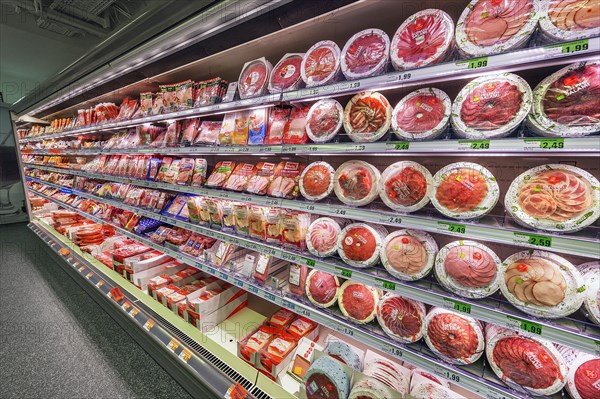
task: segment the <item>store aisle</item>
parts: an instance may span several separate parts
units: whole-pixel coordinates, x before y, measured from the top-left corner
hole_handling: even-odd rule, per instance
[[[3,398],[97,398],[101,399],[132,398],[190,398],[189,394],[174,380],[52,260],[44,256],[43,243],[23,224],[0,226],[0,390]]]

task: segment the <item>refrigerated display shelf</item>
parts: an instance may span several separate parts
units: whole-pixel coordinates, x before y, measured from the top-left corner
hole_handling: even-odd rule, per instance
[[[415,229],[454,236],[454,237],[478,239],[484,236],[486,241],[528,248],[548,250],[555,252],[600,259],[600,241],[592,237],[584,237],[580,235],[563,235],[527,230],[511,226],[506,220],[489,216],[477,221],[464,221],[447,219],[442,217],[422,216],[411,214],[399,214],[391,210],[358,208],[344,205],[298,200],[290,200],[214,189],[185,186],[119,177],[68,169],[24,163],[24,166],[52,172],[63,173],[90,178],[133,184],[144,187],[167,190],[229,200],[246,202],[257,205],[272,206],[327,216],[340,217],[354,220],[405,228]],[[49,184],[45,181],[39,179],[40,183]]]
[[[398,71],[378,76],[350,81],[344,81],[318,87],[314,87],[242,100],[222,103],[200,108],[195,108],[164,114],[68,130],[53,134],[19,139],[21,143],[52,138],[67,137],[126,128],[149,123],[214,115],[260,106],[274,106],[282,102],[300,102],[353,94],[363,91],[372,90],[381,91],[421,84],[473,77],[485,73],[501,71],[505,72],[522,70],[562,63],[594,58],[600,50],[600,36],[587,39],[524,49],[506,53],[456,61],[410,70]]]
[[[553,321],[534,318],[516,310],[509,305],[490,299],[476,301],[456,296],[424,282],[409,283],[396,279],[381,269],[366,270],[352,267],[334,260],[324,260],[308,254],[302,254],[251,239],[239,237],[232,234],[219,232],[170,217],[143,210],[114,201],[79,192],[72,192],[82,197],[95,200],[157,220],[245,248],[333,274],[344,279],[349,279],[388,291],[435,306],[451,309],[468,314],[482,321],[497,324],[517,331],[538,335],[548,340],[594,354],[600,354],[600,328],[572,319],[564,319]],[[31,191],[51,201],[66,206],[63,203],[31,189]],[[71,209],[86,217],[87,214],[67,205]],[[145,244],[158,245],[147,239],[143,239]],[[220,272],[217,277],[222,278],[228,274]],[[139,238],[136,234],[125,231],[124,235],[131,234]],[[189,262],[198,262],[192,258],[187,258]],[[101,223],[108,223],[98,218],[94,218]],[[59,189],[59,185],[47,184]]]

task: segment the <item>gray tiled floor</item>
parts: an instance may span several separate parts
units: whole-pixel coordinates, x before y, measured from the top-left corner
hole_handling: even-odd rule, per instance
[[[189,394],[172,378],[53,261],[43,256],[42,243],[24,224],[0,226],[0,396],[4,399],[20,398],[103,399],[130,398],[190,398]],[[90,377],[81,378],[82,372]]]

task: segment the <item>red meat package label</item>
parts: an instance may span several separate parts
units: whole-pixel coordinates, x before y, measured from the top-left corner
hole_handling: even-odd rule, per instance
[[[299,175],[300,173],[300,164],[295,162],[286,162],[284,168],[281,172],[282,176],[291,177],[295,177]]]

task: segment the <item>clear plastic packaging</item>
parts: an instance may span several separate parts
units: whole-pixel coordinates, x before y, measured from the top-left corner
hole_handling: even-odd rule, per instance
[[[338,294],[338,303],[343,315],[347,318],[356,323],[363,324],[368,323],[374,319],[377,313],[377,304],[382,294],[381,290],[353,281],[348,280],[342,284]]]
[[[600,325],[600,262],[596,261],[597,262],[590,262],[579,265],[578,268],[583,278],[586,285],[584,304],[585,309],[587,312],[587,317],[596,324]]]
[[[338,46],[335,42],[328,40],[317,42],[304,55],[301,65],[301,75],[303,80],[307,87],[323,85],[337,81],[341,74],[340,50]]]
[[[449,124],[451,111],[451,103],[450,99],[446,93],[436,88],[424,88],[412,92],[403,98],[396,106],[393,110],[391,122],[392,129],[397,137],[401,140],[417,141],[422,140],[431,140],[437,138],[445,132]]]
[[[435,257],[438,251],[437,244],[431,235],[420,230],[402,229],[393,232],[386,236],[381,246],[380,255],[382,263],[385,268],[390,274],[399,279],[409,281],[416,280],[424,277],[430,272],[434,265]]]
[[[418,163],[411,161],[401,161],[390,165],[384,171],[379,182],[378,192],[380,197],[385,204],[392,209],[401,212],[415,212],[428,204],[433,190],[433,178],[428,169]]]
[[[352,266],[360,268],[364,268],[373,266],[378,263],[383,239],[387,233],[384,227],[378,225],[374,226],[363,223],[352,223],[344,228],[338,237],[337,247],[338,253],[344,262]]]
[[[302,87],[303,83],[301,72],[301,66],[304,53],[289,53],[284,55],[280,61],[275,66],[271,72],[269,79],[268,87],[269,93],[277,93],[296,90]]]
[[[330,218],[318,218],[309,226],[306,238],[306,244],[309,251],[312,254],[319,257],[325,257],[333,255],[337,252],[337,246],[338,236],[341,232],[341,227],[336,221]]]
[[[404,343],[410,343],[418,341],[423,337],[425,330],[425,317],[426,311],[423,303],[402,297],[392,292],[387,292],[379,301],[377,307],[377,319],[384,332],[394,340]]]
[[[358,160],[353,160],[345,162],[339,166],[334,175],[334,191],[338,199],[345,204],[355,206],[361,206],[369,204],[377,197],[379,181],[381,176],[379,170],[372,165],[366,162]]]
[[[310,302],[317,306],[322,308],[331,306],[335,304],[337,300],[340,284],[337,276],[321,271],[313,269],[308,275],[305,288],[306,295]]]
[[[600,34],[600,19],[598,6],[597,2],[590,0],[548,0],[546,1],[539,1],[540,6],[539,23],[542,36],[549,42],[566,42],[599,36]]]
[[[238,80],[238,91],[241,99],[243,99],[260,96],[266,94],[268,79],[272,69],[271,63],[263,57],[252,61],[245,63]]]
[[[377,92],[361,92],[353,97],[346,105],[344,112],[344,128],[350,139],[355,142],[375,142],[385,135],[390,127],[391,123],[391,119],[392,109],[387,99],[381,94]]]
[[[309,106],[302,106],[293,108],[283,131],[283,144],[304,144],[308,142],[307,129],[307,118],[310,108]]]
[[[341,58],[341,68],[346,79],[351,80],[363,78],[384,73],[389,62],[390,42],[388,35],[383,31],[379,29],[367,29],[353,35],[346,43],[342,51]]]
[[[304,198],[313,201],[318,201],[328,196],[333,191],[335,170],[327,162],[313,162],[304,169],[300,177],[299,184],[300,192]]]
[[[309,138],[316,143],[323,143],[331,141],[337,135],[343,124],[344,114],[344,110],[340,103],[334,99],[323,99],[313,104],[310,109],[307,116],[306,131]]]

